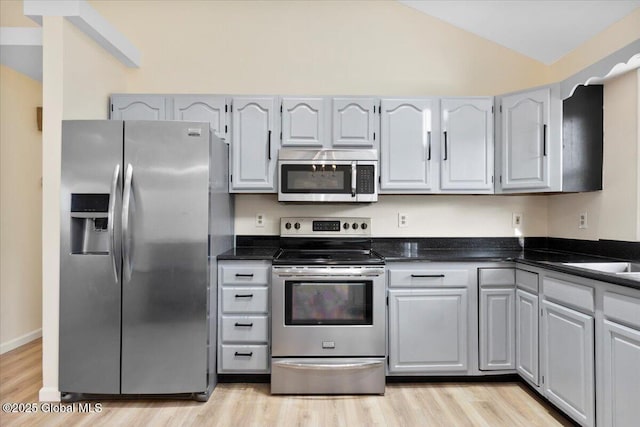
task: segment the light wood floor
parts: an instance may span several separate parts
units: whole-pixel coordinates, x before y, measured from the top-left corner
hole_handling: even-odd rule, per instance
[[[369,426],[488,426],[545,426],[572,425],[567,419],[545,403],[525,386],[517,382],[485,383],[393,383],[387,385],[385,396],[342,396],[338,397],[270,396],[268,384],[218,384],[207,404],[188,401],[104,401],[101,413],[44,414],[40,410],[34,414],[15,414],[0,412],[0,423],[3,427],[14,426],[67,426],[74,425],[97,426],[187,426],[196,425],[245,427],[250,426],[346,426],[350,427]],[[9,402],[37,403],[41,381],[41,341],[37,340],[0,357],[0,400],[3,404]]]

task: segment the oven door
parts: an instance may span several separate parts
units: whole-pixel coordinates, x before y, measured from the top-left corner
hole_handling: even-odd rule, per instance
[[[289,161],[283,160],[278,162],[278,179],[279,185],[278,200],[286,202],[372,202],[377,201],[377,162],[373,161],[368,162],[356,161]]]
[[[308,356],[342,357],[367,356],[385,356],[385,293],[384,267],[305,268],[281,267],[273,267],[272,322],[272,353],[273,357]]]

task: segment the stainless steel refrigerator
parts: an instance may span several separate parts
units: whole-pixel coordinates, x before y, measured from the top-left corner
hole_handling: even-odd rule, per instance
[[[193,398],[206,400],[215,383],[215,293],[209,288],[215,285],[215,255],[232,247],[232,201],[227,189],[228,157],[226,144],[212,134],[207,123],[103,120],[99,121],[63,121],[62,132],[59,377],[59,388],[66,399],[82,394],[192,394]]]

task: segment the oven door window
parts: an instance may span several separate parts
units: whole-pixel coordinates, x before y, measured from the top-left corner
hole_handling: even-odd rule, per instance
[[[372,281],[350,281],[338,282],[316,281],[285,281],[285,325],[372,325],[372,315],[373,285]]]
[[[294,164],[282,164],[281,169],[282,182],[281,193],[307,193],[336,194],[351,193],[351,165],[316,165]]]

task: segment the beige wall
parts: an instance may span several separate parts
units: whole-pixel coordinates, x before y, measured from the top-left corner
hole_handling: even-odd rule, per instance
[[[39,27],[33,20],[23,15],[23,0],[0,0],[0,26],[15,27]]]
[[[236,198],[236,210],[244,214],[236,216],[236,234],[263,235],[280,234],[280,217],[291,216],[363,216],[372,218],[372,232],[375,237],[413,236],[418,237],[478,237],[547,236],[546,216],[547,210],[547,196],[468,196],[446,195],[417,196],[407,195],[390,195],[380,196],[378,202],[373,204],[310,204],[304,205],[277,203],[277,195],[243,195]],[[512,212],[524,213],[522,226],[516,229],[512,227]],[[408,218],[408,227],[398,228],[398,213],[406,214]],[[264,227],[255,227],[255,213],[264,214],[265,222]]]
[[[5,66],[0,67],[0,180],[0,354],[41,335],[41,262],[42,256],[41,247],[42,190],[41,186],[42,134],[37,130],[36,107],[42,106],[42,84]]]
[[[542,83],[545,79],[546,67],[538,62],[393,1],[146,1],[91,1],[92,5],[108,20],[121,30],[142,53],[142,68],[129,72],[130,91],[149,92],[174,92],[303,94],[492,95]]]
[[[606,82],[604,89],[604,118],[605,122],[604,139],[603,191],[590,193],[549,196],[548,224],[550,237],[590,239],[640,240],[640,187],[639,183],[640,153],[640,142],[638,124],[640,120],[640,100],[639,95],[640,71],[636,70]],[[582,211],[588,214],[588,229],[579,229],[579,215]]]

